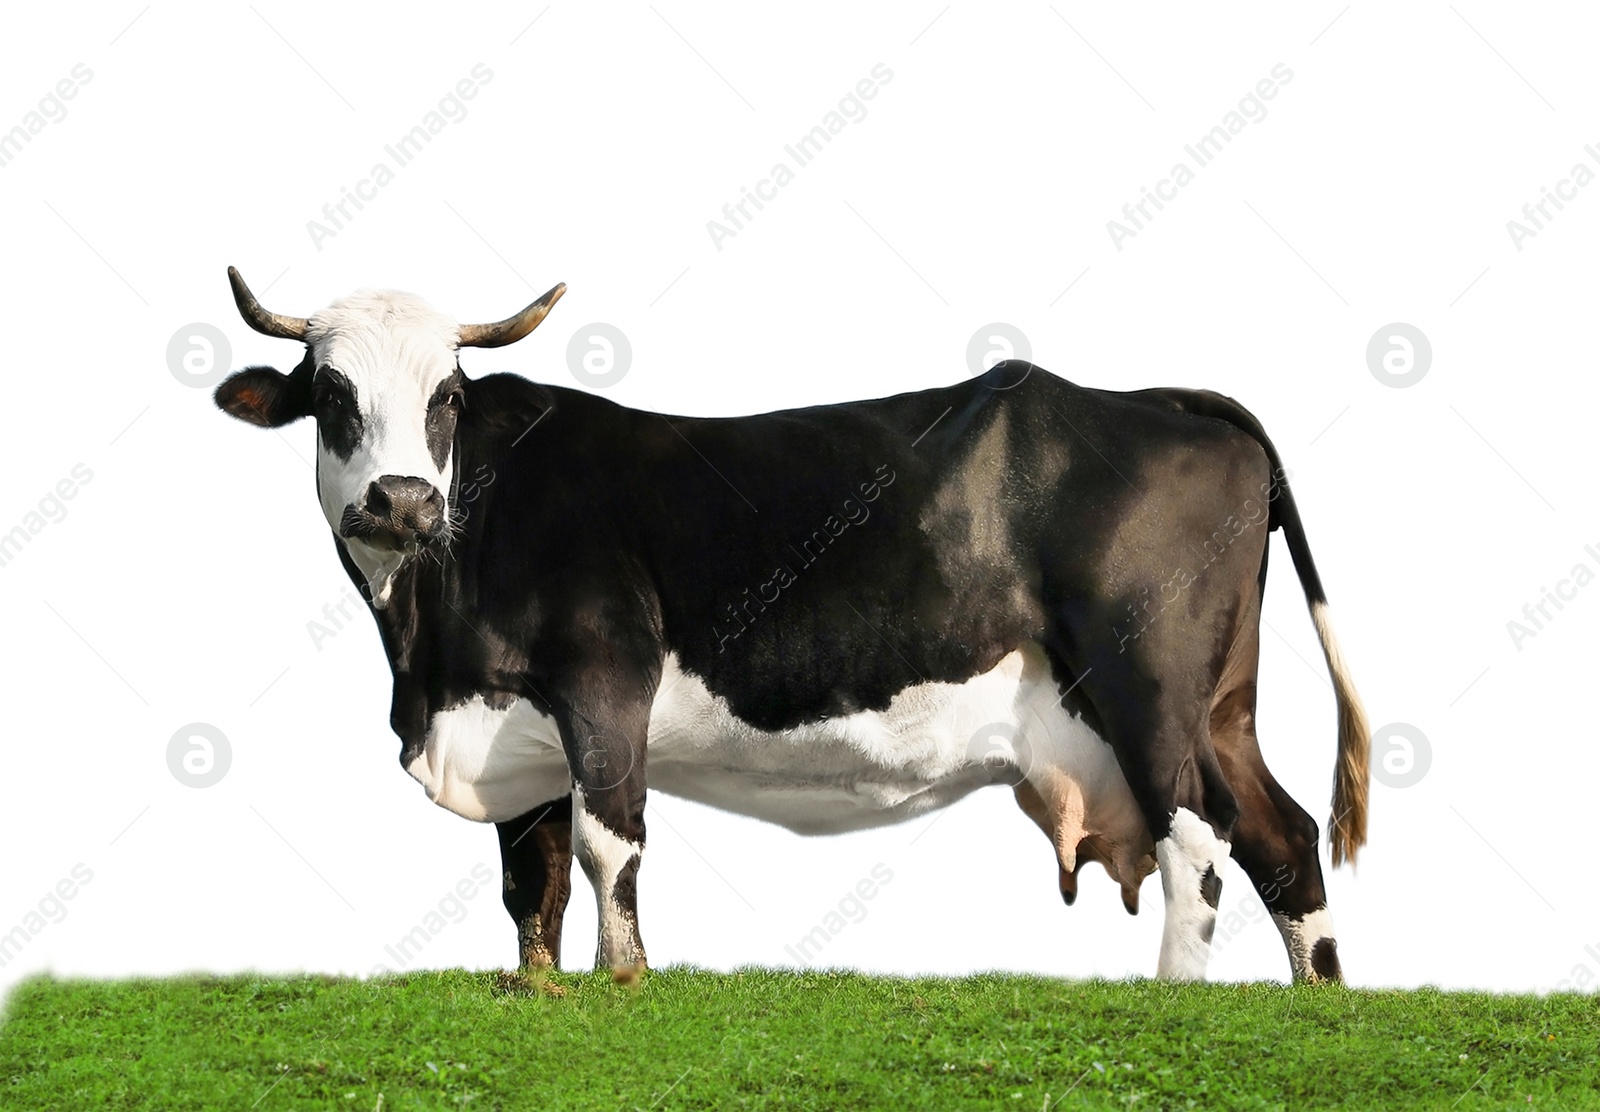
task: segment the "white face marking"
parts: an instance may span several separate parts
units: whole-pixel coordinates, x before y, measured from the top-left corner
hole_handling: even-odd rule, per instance
[[[1157,976],[1177,980],[1200,980],[1204,978],[1217,912],[1202,897],[1202,880],[1209,867],[1219,879],[1231,851],[1229,843],[1216,837],[1210,825],[1189,809],[1180,807],[1174,812],[1170,835],[1157,843],[1156,849],[1165,899],[1166,911]]]
[[[342,299],[312,316],[307,336],[316,368],[329,367],[342,373],[355,388],[362,425],[361,440],[347,461],[319,442],[317,472],[319,499],[331,528],[338,534],[345,507],[362,501],[370,484],[384,474],[425,480],[450,499],[453,457],[439,467],[428,450],[425,423],[428,402],[439,385],[455,371],[459,325],[411,294],[385,291],[361,292]],[[345,540],[354,561],[367,578],[373,599],[380,609],[387,602],[391,577],[404,559],[404,554],[376,548],[356,539]]]
[[[1310,981],[1321,980],[1312,965],[1312,955],[1317,943],[1323,939],[1334,940],[1334,933],[1330,914],[1325,905],[1296,920],[1273,912],[1272,917],[1284,940],[1291,964],[1293,976],[1296,981]]]
[[[407,767],[408,773],[422,784],[431,800],[461,816],[478,821],[505,821],[565,794],[571,779],[555,720],[535,709],[527,699],[519,699],[503,711],[490,708],[481,696],[474,696],[465,703],[432,715],[423,752]]]
[[[573,850],[595,890],[599,923],[599,937],[596,965],[615,968],[637,965],[645,960],[642,950],[637,944],[637,928],[633,917],[614,898],[616,882],[629,861],[644,852],[642,844],[626,840],[612,831],[586,808],[582,789],[574,786],[572,795],[573,813]]]

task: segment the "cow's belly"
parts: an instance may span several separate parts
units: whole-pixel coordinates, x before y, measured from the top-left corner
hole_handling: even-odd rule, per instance
[[[652,712],[649,741],[649,786],[809,834],[835,833],[901,821],[949,804],[978,788],[1050,772],[1069,775],[1091,797],[1132,798],[1108,745],[1059,705],[1059,693],[1042,650],[1031,645],[1004,658],[994,669],[963,683],[919,683],[901,691],[883,711],[867,711],[779,731],[763,731],[744,722],[694,674],[683,672],[670,656]]]
[[[724,701],[669,654],[650,719],[647,756],[649,788],[812,834],[834,833],[897,822],[942,807],[985,785],[1066,775],[1087,798],[1132,800],[1110,748],[1082,722],[1064,711],[1042,651],[1032,646],[1006,656],[995,668],[964,683],[920,683],[904,689],[883,711],[867,711],[778,731],[761,730],[739,719]],[[437,804],[481,822],[511,819],[568,792],[570,779],[556,724],[524,699],[498,711],[477,698],[433,716],[423,753],[407,768]]]

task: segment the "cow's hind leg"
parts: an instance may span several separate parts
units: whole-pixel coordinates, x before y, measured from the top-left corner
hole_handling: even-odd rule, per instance
[[[1242,600],[1237,592],[1202,591],[1196,583],[1191,592],[1134,637],[1102,638],[1113,624],[1092,613],[1064,622],[1056,644],[1048,646],[1058,684],[1075,683],[1062,697],[1109,746],[1154,846],[1165,902],[1165,920],[1156,975],[1171,980],[1204,979],[1238,805],[1212,745],[1210,721],[1213,699],[1242,620]]]
[[[1201,813],[1181,804],[1174,809],[1167,833],[1157,841],[1157,856],[1167,910],[1157,971],[1160,977],[1177,980],[1201,980],[1205,976],[1221,893],[1221,872],[1231,852],[1230,842],[1219,834],[1211,820],[1201,817]]]
[[[1254,728],[1254,668],[1250,668],[1251,679],[1224,693],[1213,713],[1212,733],[1224,771],[1239,800],[1240,814],[1234,830],[1234,854],[1256,888],[1283,937],[1295,981],[1340,981],[1342,974],[1318,854],[1318,825],[1277,782],[1262,759]]]
[[[572,809],[569,795],[513,819],[497,823],[502,866],[503,903],[517,927],[520,967],[527,970],[555,967],[559,961],[563,918],[570,894],[572,853]]]
[[[1171,980],[1200,980],[1205,976],[1237,805],[1211,745],[1208,720],[1212,678],[1202,661],[1183,662],[1178,651],[1168,645],[1162,682],[1156,682],[1150,660],[1128,655],[1101,655],[1091,671],[1084,671],[1081,686],[1097,733],[1107,740],[1155,848],[1165,902],[1165,919],[1157,975]]]

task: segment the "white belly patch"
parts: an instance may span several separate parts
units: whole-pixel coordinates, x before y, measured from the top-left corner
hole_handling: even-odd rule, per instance
[[[981,787],[1068,769],[1082,783],[1127,789],[1110,748],[1059,705],[1059,694],[1042,649],[1031,646],[1007,655],[992,670],[963,683],[926,682],[904,689],[881,711],[866,711],[779,731],[765,731],[745,723],[695,675],[682,671],[675,656],[669,655],[651,717],[648,754],[650,787],[811,834],[827,834],[897,822],[944,806]]]
[[[650,716],[647,757],[648,787],[811,834],[833,833],[898,822],[952,803],[979,787],[1027,778],[1038,782],[1065,773],[1089,794],[1127,795],[1128,789],[1109,747],[1085,724],[1064,710],[1042,649],[1032,645],[1004,657],[994,669],[963,683],[921,683],[905,689],[883,711],[865,711],[778,731],[765,731],[738,719],[727,703],[669,653]],[[522,699],[498,711],[478,696],[432,717],[423,753],[407,768],[435,802],[464,817],[482,821],[508,820],[566,792],[571,780],[555,721]]]

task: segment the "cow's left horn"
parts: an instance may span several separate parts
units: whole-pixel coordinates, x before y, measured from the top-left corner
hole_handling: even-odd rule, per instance
[[[273,337],[296,340],[304,340],[309,324],[307,319],[282,315],[265,310],[247,286],[237,269],[229,266],[228,275],[237,306],[245,322],[257,331]]]
[[[459,347],[497,347],[507,345],[523,338],[539,325],[557,300],[564,294],[566,287],[564,283],[559,283],[540,298],[515,315],[499,322],[488,324],[462,325],[459,330]]]

